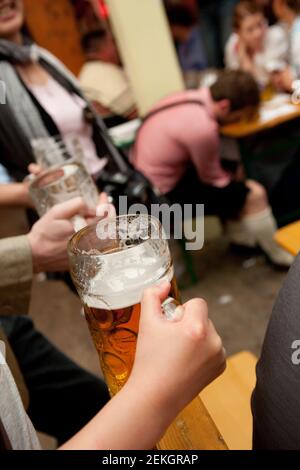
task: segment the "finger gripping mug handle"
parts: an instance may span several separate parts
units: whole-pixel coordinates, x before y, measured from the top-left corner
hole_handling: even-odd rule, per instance
[[[71,219],[75,232],[77,232],[86,227],[87,225],[87,223],[84,217],[76,215],[77,216],[72,217],[72,219]]]
[[[162,307],[163,313],[164,313],[167,320],[172,322],[181,321],[184,315],[184,309],[180,304],[180,303],[173,298],[169,297],[163,302]]]

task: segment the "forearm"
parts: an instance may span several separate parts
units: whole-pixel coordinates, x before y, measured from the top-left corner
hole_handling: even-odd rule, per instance
[[[167,407],[158,410],[143,393],[139,396],[136,391],[131,389],[130,386],[125,386],[88,425],[62,447],[61,450],[142,450],[151,449],[158,442],[173,419],[173,415],[164,411]]]
[[[31,206],[30,199],[27,186],[22,183],[11,183],[7,184],[0,184],[0,206],[9,206],[26,207],[26,208]]]
[[[251,74],[257,79],[259,76],[259,72],[253,61],[248,57],[243,57],[241,60],[241,66],[242,70]]]

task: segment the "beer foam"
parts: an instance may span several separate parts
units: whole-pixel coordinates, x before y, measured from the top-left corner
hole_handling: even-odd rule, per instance
[[[104,262],[99,273],[90,281],[86,294],[83,298],[85,304],[91,308],[114,309],[125,308],[140,302],[145,289],[150,286],[165,280],[171,281],[174,275],[174,271],[173,266],[170,266],[170,255],[167,251],[164,263],[164,257],[155,252],[155,244],[150,241],[145,243],[121,252],[106,255],[102,258]]]

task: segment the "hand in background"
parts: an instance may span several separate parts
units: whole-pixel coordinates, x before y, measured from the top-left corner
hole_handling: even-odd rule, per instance
[[[82,198],[75,198],[69,201],[56,205],[33,226],[28,236],[32,251],[34,273],[46,271],[47,272],[64,271],[68,270],[69,266],[67,251],[67,243],[74,233],[74,227],[72,222],[72,218],[79,215],[85,218],[88,223],[92,223],[99,219],[96,213],[96,209],[92,209],[87,206]],[[115,215],[115,210],[112,205],[108,203],[107,195],[103,193],[99,197],[99,204],[97,208],[98,215],[102,218]]]
[[[74,228],[71,219],[76,215],[80,215],[87,218],[96,215],[85,204],[81,198],[76,198],[64,203],[56,205],[33,226],[28,236],[32,251],[34,273],[43,272],[67,271],[69,265],[67,251],[67,245],[69,240],[74,233]]]
[[[286,68],[285,70],[274,72],[271,77],[271,82],[275,89],[279,91],[291,92],[292,90],[293,78],[292,70],[290,68]]]
[[[33,163],[28,166],[28,170],[30,174],[30,175],[37,176],[43,171],[41,167],[38,164],[34,163]]]

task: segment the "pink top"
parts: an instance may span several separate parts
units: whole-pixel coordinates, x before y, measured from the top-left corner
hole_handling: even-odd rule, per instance
[[[29,85],[32,92],[45,110],[50,115],[57,127],[67,147],[72,155],[72,147],[74,136],[79,141],[83,150],[85,163],[90,174],[95,175],[99,173],[106,162],[104,159],[100,160],[97,155],[95,146],[92,137],[92,127],[85,121],[83,113],[85,103],[78,95],[71,94],[60,85],[57,81],[50,77],[46,85]]]
[[[209,89],[204,89],[180,92],[161,100],[153,109],[159,108],[164,105],[190,100],[195,100],[203,102],[204,106],[193,104],[182,105],[162,111],[148,120],[141,128],[134,150],[133,161],[135,167],[139,170],[164,194],[172,190],[184,175],[190,162],[194,165],[199,177],[202,182],[218,187],[223,187],[230,183],[230,177],[222,168],[220,162],[220,146],[218,125],[214,112],[213,103]]]

